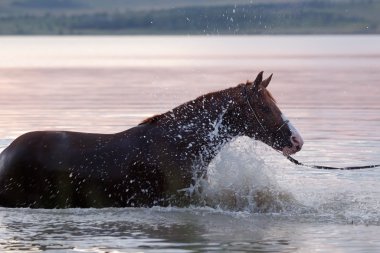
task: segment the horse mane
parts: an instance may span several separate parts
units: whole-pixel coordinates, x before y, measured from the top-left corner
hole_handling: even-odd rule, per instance
[[[158,121],[164,117],[165,115],[165,113],[161,114],[157,114],[147,118],[140,122],[139,125],[156,123]],[[179,106],[182,106],[197,100],[201,98],[207,98],[212,96],[216,94],[218,94],[222,91],[227,91],[237,88],[235,87],[231,87],[231,88],[224,90],[220,90],[212,92],[202,95],[195,99],[185,103]],[[251,85],[254,83],[250,81],[248,79],[246,83],[241,83],[236,87],[243,87],[247,85]],[[267,93],[271,100],[276,103],[276,101],[270,92],[267,89]]]
[[[147,118],[140,122],[139,125],[148,124],[156,123],[158,121],[164,117],[165,113],[161,114],[157,114]],[[200,96],[193,100],[186,102],[185,103],[178,106],[179,107],[180,107],[193,102],[194,101],[198,100],[201,98],[207,98],[212,96],[217,93],[222,92],[219,90],[217,91],[211,92]],[[231,87],[230,89],[232,89]]]
[[[148,124],[154,123],[156,122],[163,117],[163,114],[156,114],[158,115],[154,115],[145,119],[141,122],[140,121],[139,125]]]

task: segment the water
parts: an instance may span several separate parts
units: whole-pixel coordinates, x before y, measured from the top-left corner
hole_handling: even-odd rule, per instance
[[[379,123],[380,67],[380,36],[258,36],[251,37],[0,37],[0,150],[4,149],[16,136],[31,130],[66,130],[110,133],[125,130],[150,115],[162,112],[207,92],[225,88],[253,79],[259,71],[264,70],[266,75],[275,74],[269,87],[281,109],[298,129],[305,141],[304,149],[294,157],[305,163],[338,166],[380,164],[380,127]],[[0,208],[0,251],[103,252],[188,252],[211,251],[290,252],[378,252],[380,248],[378,237],[380,230],[380,190],[378,186],[380,170],[374,169],[359,171],[322,171],[294,166],[273,150],[248,138],[240,138],[225,147],[209,166],[209,181],[205,183],[203,197],[209,206],[182,208],[150,208],[38,210]]]

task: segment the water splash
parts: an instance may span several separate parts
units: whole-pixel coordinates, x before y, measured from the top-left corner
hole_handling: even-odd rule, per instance
[[[263,159],[263,152],[267,153],[270,148],[263,144],[246,137],[241,137],[225,145],[208,167],[207,179],[202,181],[201,199],[209,206],[221,208],[227,210],[258,212],[281,212],[288,209],[297,204],[296,200],[291,193],[281,188],[276,181],[275,172],[275,166],[268,164],[267,160]]]
[[[380,224],[378,216],[380,191],[373,185],[366,183],[371,172],[361,172],[354,178],[351,172],[336,172],[315,170],[294,165],[289,162],[271,148],[264,144],[246,137],[242,137],[226,144],[208,167],[207,178],[198,182],[202,189],[197,193],[202,205],[229,212],[241,211],[251,213],[281,214],[283,218],[290,219],[294,216],[298,220],[347,224],[369,224],[376,225]]]

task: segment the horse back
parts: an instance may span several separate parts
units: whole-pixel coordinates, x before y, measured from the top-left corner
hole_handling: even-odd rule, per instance
[[[128,166],[132,158],[139,149],[143,149],[136,144],[141,129],[132,129],[128,132],[117,134],[98,134],[70,132],[43,131],[26,133],[13,141],[0,155],[0,205],[5,206],[57,207],[116,206],[127,206],[126,200],[131,194],[122,194],[128,185],[133,193],[134,170],[141,171],[141,168]]]
[[[148,124],[138,126],[117,134],[98,134],[71,132],[59,132],[47,131],[26,133],[15,140],[0,154],[0,205],[14,207],[42,207],[46,208],[59,207],[90,207],[121,206],[151,206],[157,204],[166,205],[165,196],[176,194],[177,190],[189,186],[192,179],[192,172],[184,169],[190,163],[189,159],[176,160],[180,156],[174,155],[177,151],[177,146],[167,140],[161,129]]]

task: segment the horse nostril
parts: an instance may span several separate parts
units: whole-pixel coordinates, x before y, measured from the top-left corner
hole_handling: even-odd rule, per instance
[[[298,136],[292,136],[291,138],[291,142],[293,145],[298,151],[301,150],[302,146],[303,143],[296,137]]]

